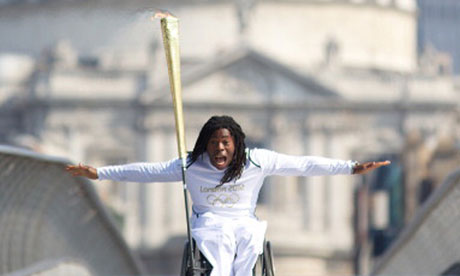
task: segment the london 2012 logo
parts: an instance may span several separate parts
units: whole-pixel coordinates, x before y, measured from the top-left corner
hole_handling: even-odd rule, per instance
[[[207,202],[212,205],[216,207],[222,207],[231,208],[239,201],[240,197],[236,193],[228,194],[222,193],[224,194],[217,194],[219,195],[212,194],[208,195],[207,198]]]

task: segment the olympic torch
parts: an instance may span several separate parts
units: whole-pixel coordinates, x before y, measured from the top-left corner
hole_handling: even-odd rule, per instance
[[[193,245],[191,236],[189,216],[188,205],[187,188],[185,175],[186,167],[186,157],[185,135],[183,114],[181,85],[180,68],[179,34],[179,19],[168,12],[158,12],[153,16],[156,18],[161,18],[161,26],[168,70],[169,79],[173,102],[178,150],[182,165],[182,174],[183,188],[185,203],[188,241],[189,243],[189,253],[193,272],[194,270],[194,258],[192,248]]]

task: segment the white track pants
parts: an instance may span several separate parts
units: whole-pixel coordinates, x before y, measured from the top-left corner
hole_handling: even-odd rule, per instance
[[[232,218],[224,217],[209,213],[205,213],[197,217],[194,216],[192,220],[192,235],[196,242],[199,249],[213,266],[211,276],[251,276],[253,268],[257,260],[258,255],[262,253],[265,234],[267,223],[264,221],[260,221],[255,218],[251,217]]]

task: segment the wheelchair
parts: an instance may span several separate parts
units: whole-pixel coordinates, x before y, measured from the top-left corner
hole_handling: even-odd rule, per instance
[[[209,276],[212,269],[212,266],[202,253],[198,249],[193,239],[192,249],[193,255],[194,253],[195,268],[192,268],[189,246],[189,242],[187,240],[184,247],[182,260],[181,271],[180,276]],[[262,254],[260,254],[253,269],[253,276],[275,276],[275,269],[273,259],[273,255],[271,245],[269,241],[264,241],[263,250]]]

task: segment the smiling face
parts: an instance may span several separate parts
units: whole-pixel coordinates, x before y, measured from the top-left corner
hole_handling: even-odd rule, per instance
[[[220,170],[227,168],[233,159],[234,154],[235,150],[235,145],[234,140],[229,130],[224,128],[215,130],[209,139],[206,150],[209,156],[211,162],[213,166]]]

